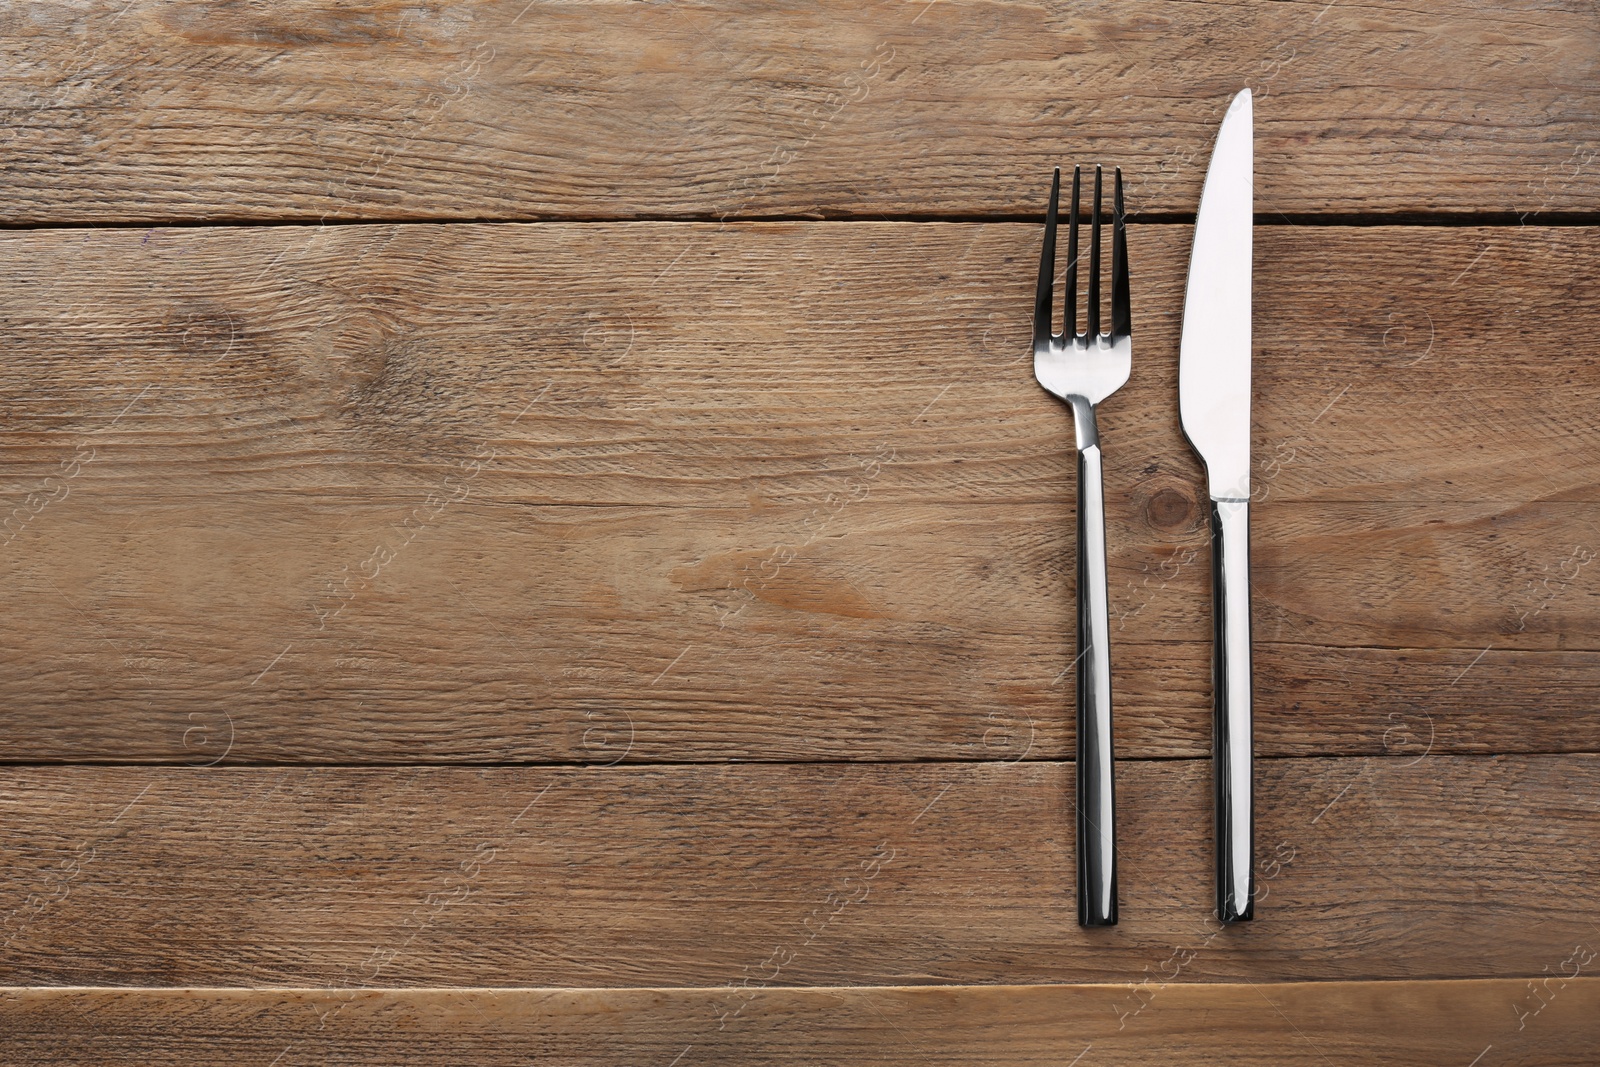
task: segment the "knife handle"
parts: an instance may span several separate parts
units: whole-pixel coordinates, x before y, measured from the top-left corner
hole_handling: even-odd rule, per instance
[[[1108,595],[1102,459],[1093,409],[1087,404],[1073,405],[1078,442],[1077,579],[1077,724],[1076,741],[1077,893],[1079,925],[1108,926],[1117,924],[1117,894]]]
[[[1213,680],[1215,699],[1213,742],[1217,891],[1217,916],[1224,922],[1252,920],[1254,903],[1252,737],[1251,639],[1249,577],[1248,499],[1210,501],[1213,552],[1214,626]]]

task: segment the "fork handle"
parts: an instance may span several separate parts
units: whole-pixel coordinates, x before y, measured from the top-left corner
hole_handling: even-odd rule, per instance
[[[1214,628],[1213,680],[1215,707],[1213,738],[1217,895],[1217,917],[1226,923],[1253,919],[1253,831],[1251,629],[1249,587],[1248,500],[1213,500],[1210,508],[1213,548]]]
[[[1102,459],[1093,407],[1085,402],[1073,404],[1078,450],[1077,570],[1077,722],[1076,745],[1077,879],[1078,922],[1084,926],[1108,926],[1117,924],[1117,897],[1108,593]]]

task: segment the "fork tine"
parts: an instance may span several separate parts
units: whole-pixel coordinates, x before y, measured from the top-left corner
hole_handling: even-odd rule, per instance
[[[1131,336],[1131,317],[1122,177],[1120,167],[1115,169],[1114,217],[1111,294],[1112,334],[1114,338],[1123,338]]]
[[[1102,201],[1101,166],[1097,164],[1095,168],[1095,176],[1089,273],[1089,284],[1087,318],[1087,333],[1091,342],[1100,332],[1101,315],[1100,286],[1101,246],[1101,228],[1100,221]]]
[[[1076,335],[1076,302],[1078,267],[1078,246],[1080,183],[1080,167],[1074,166],[1069,233],[1068,261],[1065,279],[1065,308],[1063,338],[1070,339]]]
[[[1053,303],[1053,284],[1058,203],[1060,180],[1060,167],[1054,170],[1051,194],[1047,214],[1037,286],[1033,325],[1033,342],[1036,350],[1051,338]]]

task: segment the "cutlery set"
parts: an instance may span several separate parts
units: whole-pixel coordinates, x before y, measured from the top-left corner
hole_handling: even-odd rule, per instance
[[[1213,588],[1213,752],[1217,916],[1227,923],[1253,918],[1252,722],[1248,536],[1253,178],[1252,96],[1247,88],[1235,97],[1224,118],[1206,178],[1195,228],[1183,317],[1178,384],[1180,421],[1185,437],[1204,464],[1208,486]],[[1077,698],[1076,793],[1078,922],[1086,926],[1114,926],[1118,919],[1109,627],[1102,454],[1095,409],[1126,382],[1131,372],[1131,315],[1121,170],[1114,170],[1110,281],[1110,330],[1101,332],[1102,167],[1094,167],[1085,333],[1078,333],[1076,313],[1082,168],[1074,168],[1068,234],[1063,331],[1053,334],[1053,297],[1060,170],[1053,177],[1037,284],[1033,336],[1035,378],[1046,391],[1071,406],[1078,457],[1077,562]]]
[[[1217,915],[1226,922],[1249,920],[1253,914],[1252,732],[1248,520],[1250,449],[1252,114],[1250,90],[1237,94],[1224,118],[1204,186],[1195,228],[1182,327],[1178,389],[1182,431],[1204,464],[1209,489],[1214,613],[1214,767]],[[1086,170],[1073,168],[1061,332],[1053,332],[1060,169],[1053,176],[1040,262],[1032,334],[1035,376],[1041,387],[1071,407],[1077,450],[1076,818],[1078,923],[1085,926],[1111,926],[1119,921],[1110,639],[1102,448],[1096,409],[1129,380],[1132,363],[1132,324],[1122,172],[1111,171],[1109,329],[1102,330],[1102,237],[1105,212],[1105,171],[1093,167],[1084,332],[1078,332],[1080,227]]]

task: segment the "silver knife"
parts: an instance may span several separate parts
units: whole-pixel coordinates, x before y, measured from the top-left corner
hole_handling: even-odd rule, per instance
[[[1250,490],[1251,306],[1253,200],[1253,124],[1251,92],[1247,87],[1234,98],[1223,121],[1206,178],[1196,222],[1183,319],[1179,371],[1180,414],[1184,434],[1205,465],[1210,499],[1214,606],[1213,684],[1215,713],[1213,743],[1218,918],[1228,923],[1253,918],[1253,861],[1251,645],[1248,520]]]

